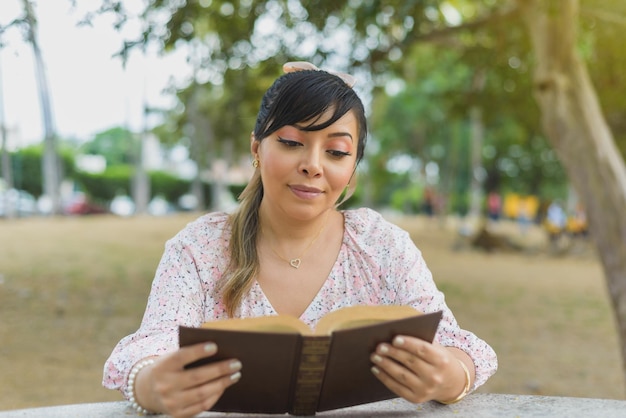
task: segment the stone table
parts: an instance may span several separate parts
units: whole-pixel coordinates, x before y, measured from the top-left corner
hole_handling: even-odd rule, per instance
[[[407,417],[442,418],[459,418],[463,417],[480,418],[566,418],[587,418],[591,417],[612,418],[626,418],[626,400],[615,400],[587,398],[473,393],[458,404],[444,405],[433,402],[421,404],[412,404],[401,399],[396,399],[319,413],[315,416],[322,417],[375,418],[384,417],[400,418]],[[80,418],[138,417],[125,401],[115,402],[92,403],[0,411],[0,418]],[[276,417],[280,415],[204,412],[197,417],[216,418],[243,418]]]

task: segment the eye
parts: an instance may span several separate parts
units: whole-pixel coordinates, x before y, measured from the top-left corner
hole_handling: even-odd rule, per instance
[[[286,146],[287,147],[293,147],[302,146],[303,144],[299,142],[292,140],[287,139],[280,137],[278,137],[278,142]]]
[[[352,155],[350,152],[341,151],[337,150],[328,150],[327,152],[334,157],[341,158],[346,157]]]

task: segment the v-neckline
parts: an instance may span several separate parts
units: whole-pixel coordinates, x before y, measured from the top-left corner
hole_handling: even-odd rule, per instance
[[[335,275],[337,267],[343,251],[345,250],[345,243],[342,239],[342,242],[335,261],[327,276],[317,292],[310,302],[298,317],[298,318],[302,320],[308,316],[310,310],[312,310],[314,306],[318,304],[318,300],[325,291],[331,280]],[[255,279],[254,284],[262,296],[264,302],[271,310],[273,314],[277,315],[281,314],[276,310],[264,291],[260,283]]]
[[[336,276],[336,271],[339,267],[342,254],[347,249],[346,242],[347,237],[346,230],[346,223],[345,212],[344,215],[344,229],[341,244],[335,260],[327,276],[317,292],[310,302],[298,317],[302,321],[310,315],[309,311],[311,311],[315,305],[319,305],[318,301],[331,281],[330,279]],[[276,310],[264,291],[260,283],[255,279],[254,285],[262,297],[264,302],[271,310],[272,314],[277,315],[281,314]]]

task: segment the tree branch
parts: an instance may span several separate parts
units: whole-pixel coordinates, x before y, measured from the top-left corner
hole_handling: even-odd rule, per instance
[[[449,38],[461,32],[474,30],[488,25],[494,22],[500,22],[503,20],[515,17],[518,13],[519,9],[515,3],[506,6],[494,12],[463,24],[456,26],[452,26],[422,34],[412,32],[402,41],[400,46],[407,46],[417,42],[435,41]]]
[[[613,12],[606,11],[588,7],[581,7],[580,10],[581,15],[592,17],[605,22],[610,23],[617,24],[621,26],[626,26],[626,16],[616,14]]]

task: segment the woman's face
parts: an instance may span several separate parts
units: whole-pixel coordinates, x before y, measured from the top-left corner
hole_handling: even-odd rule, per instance
[[[300,220],[312,219],[328,209],[333,208],[351,178],[356,166],[356,157],[358,141],[357,122],[352,110],[327,128],[315,131],[304,131],[298,127],[308,126],[311,121],[305,121],[300,125],[283,127],[261,141],[252,140],[252,153],[259,161],[259,168],[264,189],[263,205],[282,216],[286,216]],[[330,110],[312,123],[318,125],[331,116]]]

